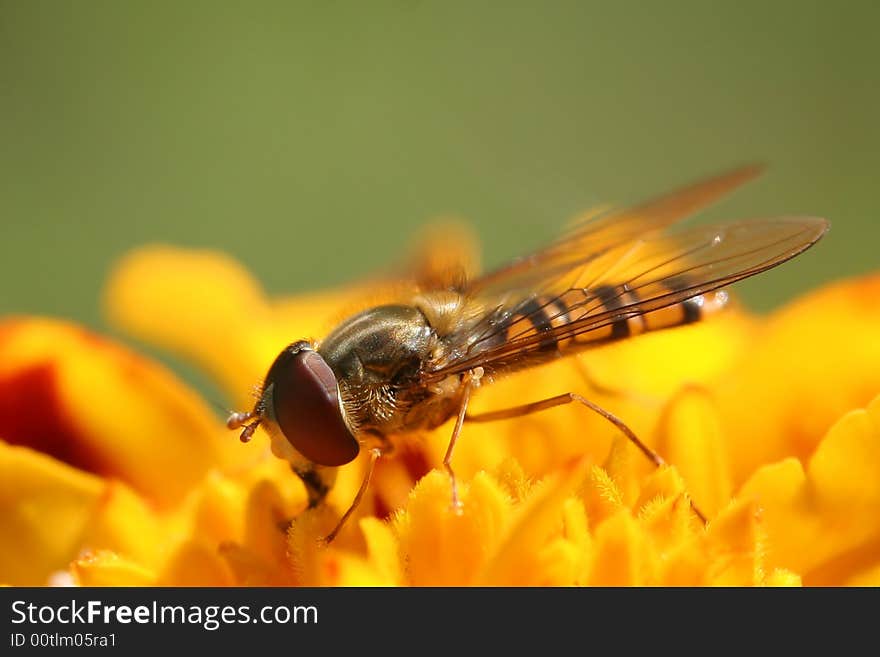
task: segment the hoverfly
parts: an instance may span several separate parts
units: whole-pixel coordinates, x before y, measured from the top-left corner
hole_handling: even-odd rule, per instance
[[[816,243],[829,228],[826,219],[793,217],[723,223],[709,226],[681,227],[678,222],[759,174],[759,167],[745,167],[711,178],[634,207],[596,213],[546,248],[472,280],[452,275],[428,280],[405,302],[369,308],[342,322],[318,344],[297,340],[282,350],[269,369],[252,411],[231,413],[226,426],[241,430],[241,440],[247,442],[260,424],[269,429],[275,454],[287,458],[307,489],[310,508],[322,503],[335,479],[336,468],[354,460],[362,448],[370,449],[370,463],[355,499],[325,540],[330,542],[356,508],[368,486],[377,459],[391,449],[394,437],[455,421],[443,462],[452,482],[452,505],[459,506],[451,457],[464,422],[514,418],[576,401],[610,421],[656,465],[665,463],[621,419],[575,392],[478,415],[467,414],[472,392],[502,375],[643,333],[692,323],[724,305],[727,297],[723,287],[783,263]]]

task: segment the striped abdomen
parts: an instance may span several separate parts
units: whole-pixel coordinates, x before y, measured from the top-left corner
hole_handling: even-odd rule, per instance
[[[520,304],[512,315],[506,319],[507,341],[540,339],[540,350],[564,353],[576,349],[599,345],[652,331],[693,323],[724,306],[728,295],[722,290],[695,296],[678,303],[646,312],[641,307],[637,292],[626,285],[608,285],[587,290],[573,289],[557,296],[539,296]]]

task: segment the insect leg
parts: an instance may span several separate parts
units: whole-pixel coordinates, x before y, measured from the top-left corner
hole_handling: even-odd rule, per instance
[[[328,544],[333,541],[343,526],[355,510],[359,505],[369,485],[377,461],[382,454],[381,450],[377,448],[369,449],[370,458],[365,475],[362,481],[358,491],[352,503],[346,512],[342,516],[332,531],[323,539],[323,543]]]
[[[550,398],[527,404],[506,409],[473,415],[466,415],[465,419],[469,422],[488,422],[519,417],[574,402],[580,403],[597,413],[613,424],[653,463],[658,467],[666,464],[661,456],[646,446],[621,419],[594,403],[575,393],[565,393]]]
[[[463,387],[461,405],[447,449],[443,460],[443,464],[451,480],[452,500],[452,508],[458,512],[461,508],[461,504],[458,498],[456,478],[451,465],[451,460],[455,445],[466,417],[467,408],[469,401],[471,389],[479,385],[479,381],[482,376],[483,372],[482,368],[476,368],[464,375],[462,383]]]
[[[587,399],[575,393],[565,393],[547,399],[502,410],[472,415],[466,415],[464,419],[469,422],[488,422],[519,417],[575,402],[582,404],[617,427],[657,468],[666,464],[665,460],[658,454],[639,439],[633,431],[619,418],[610,412]],[[705,525],[707,518],[691,500],[691,506],[694,512]]]

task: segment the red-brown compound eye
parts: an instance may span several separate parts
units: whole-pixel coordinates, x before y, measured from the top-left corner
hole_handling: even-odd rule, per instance
[[[326,466],[340,466],[354,460],[359,452],[359,445],[345,423],[339,401],[336,377],[322,357],[305,343],[297,343],[287,348],[278,356],[267,374],[264,386],[265,391],[272,385],[272,414],[281,431],[294,448],[305,457],[316,464]]]

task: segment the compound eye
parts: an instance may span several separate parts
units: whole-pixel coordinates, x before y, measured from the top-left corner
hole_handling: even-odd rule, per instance
[[[322,357],[316,352],[310,349],[297,350],[298,345],[293,345],[278,356],[270,369],[264,387],[273,386],[272,396],[274,417],[281,431],[294,448],[305,457],[316,464],[326,466],[341,466],[355,459],[359,451],[359,445],[345,423],[339,401],[336,377]]]

